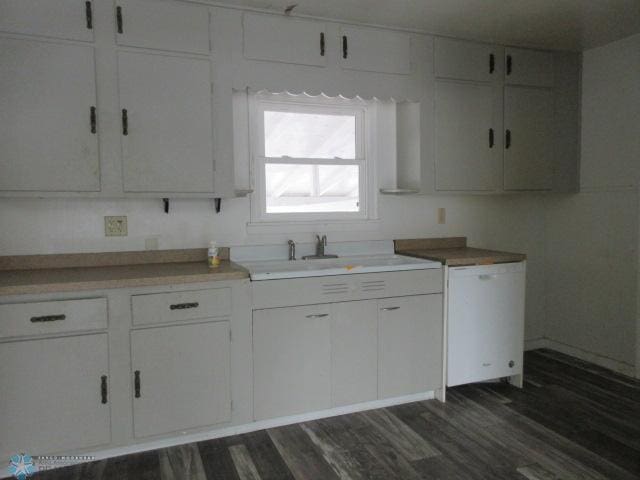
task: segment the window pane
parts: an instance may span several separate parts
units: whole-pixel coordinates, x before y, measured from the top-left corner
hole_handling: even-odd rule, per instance
[[[295,158],[333,158],[354,159],[356,147],[356,119],[354,115],[336,115],[270,111],[264,111],[265,157],[278,157],[287,156]]]
[[[265,165],[266,192],[266,213],[344,212],[359,212],[359,165],[312,165],[290,164],[274,164],[270,163]]]

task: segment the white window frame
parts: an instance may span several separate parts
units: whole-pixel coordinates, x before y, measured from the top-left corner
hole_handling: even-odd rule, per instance
[[[376,137],[374,129],[376,112],[375,105],[359,99],[328,98],[324,96],[312,97],[304,94],[296,95],[285,93],[276,94],[260,92],[249,96],[249,131],[255,190],[251,198],[251,223],[263,224],[286,223],[308,223],[329,222],[344,223],[374,220],[377,216],[376,176],[375,145],[371,139]],[[359,212],[312,212],[266,213],[266,190],[265,167],[267,163],[285,164],[340,165],[359,165]],[[355,159],[341,159],[274,157],[265,157],[264,112],[273,110],[306,113],[315,113],[345,115],[354,115],[356,119],[356,134]]]

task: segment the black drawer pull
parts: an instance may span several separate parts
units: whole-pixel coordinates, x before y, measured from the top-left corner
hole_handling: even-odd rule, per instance
[[[320,55],[323,56],[325,55],[325,36],[324,32],[321,32],[320,35]]]
[[[348,40],[346,35],[343,35],[342,38],[342,53],[343,59],[347,59],[348,55]]]
[[[513,63],[511,55],[507,55],[506,60],[506,75],[511,75],[512,71],[512,63]]]
[[[494,73],[495,69],[495,56],[492,52],[489,56],[489,73],[492,74]]]
[[[107,404],[108,398],[108,394],[107,377],[108,376],[104,375],[102,376],[101,377],[101,403],[103,404]]]
[[[508,128],[505,133],[505,149],[509,149],[511,146],[511,132]]]
[[[140,398],[141,396],[141,385],[140,372],[141,371],[137,370],[134,373],[134,394],[135,398]]]
[[[494,132],[493,128],[490,128],[489,131],[489,148],[493,148],[494,144]]]
[[[66,315],[62,314],[57,314],[59,315],[50,315],[31,317],[30,321],[33,323],[39,323],[57,321],[61,321],[66,319]]]
[[[174,304],[170,305],[170,310],[181,310],[195,308],[199,307],[199,303],[197,302],[190,302],[192,303],[188,303]]]

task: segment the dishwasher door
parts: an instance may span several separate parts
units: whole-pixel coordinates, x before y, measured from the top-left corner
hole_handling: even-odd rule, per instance
[[[448,342],[447,385],[451,386],[522,374],[524,338],[525,288],[525,262],[483,266],[455,267],[449,268],[448,299]]]

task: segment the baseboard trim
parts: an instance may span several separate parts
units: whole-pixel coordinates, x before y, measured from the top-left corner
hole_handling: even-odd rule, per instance
[[[272,419],[257,421],[246,424],[214,429],[188,434],[116,447],[92,451],[83,451],[81,455],[93,457],[94,461],[152,450],[225,437],[309,421],[363,411],[387,407],[412,402],[435,399],[435,390],[403,396],[366,402],[324,410]],[[10,476],[3,476],[4,472],[0,471],[0,479],[11,478]],[[76,452],[70,452],[66,455],[79,454]]]
[[[547,348],[594,364],[611,370],[624,375],[634,378],[636,373],[635,366],[622,361],[617,360],[557,341],[547,338],[531,340],[525,342],[525,350],[530,350],[542,348]]]
[[[548,348],[547,343],[547,339],[540,337],[542,338],[537,338],[533,339],[525,340],[525,344],[524,349],[526,351],[538,349],[543,348]]]

